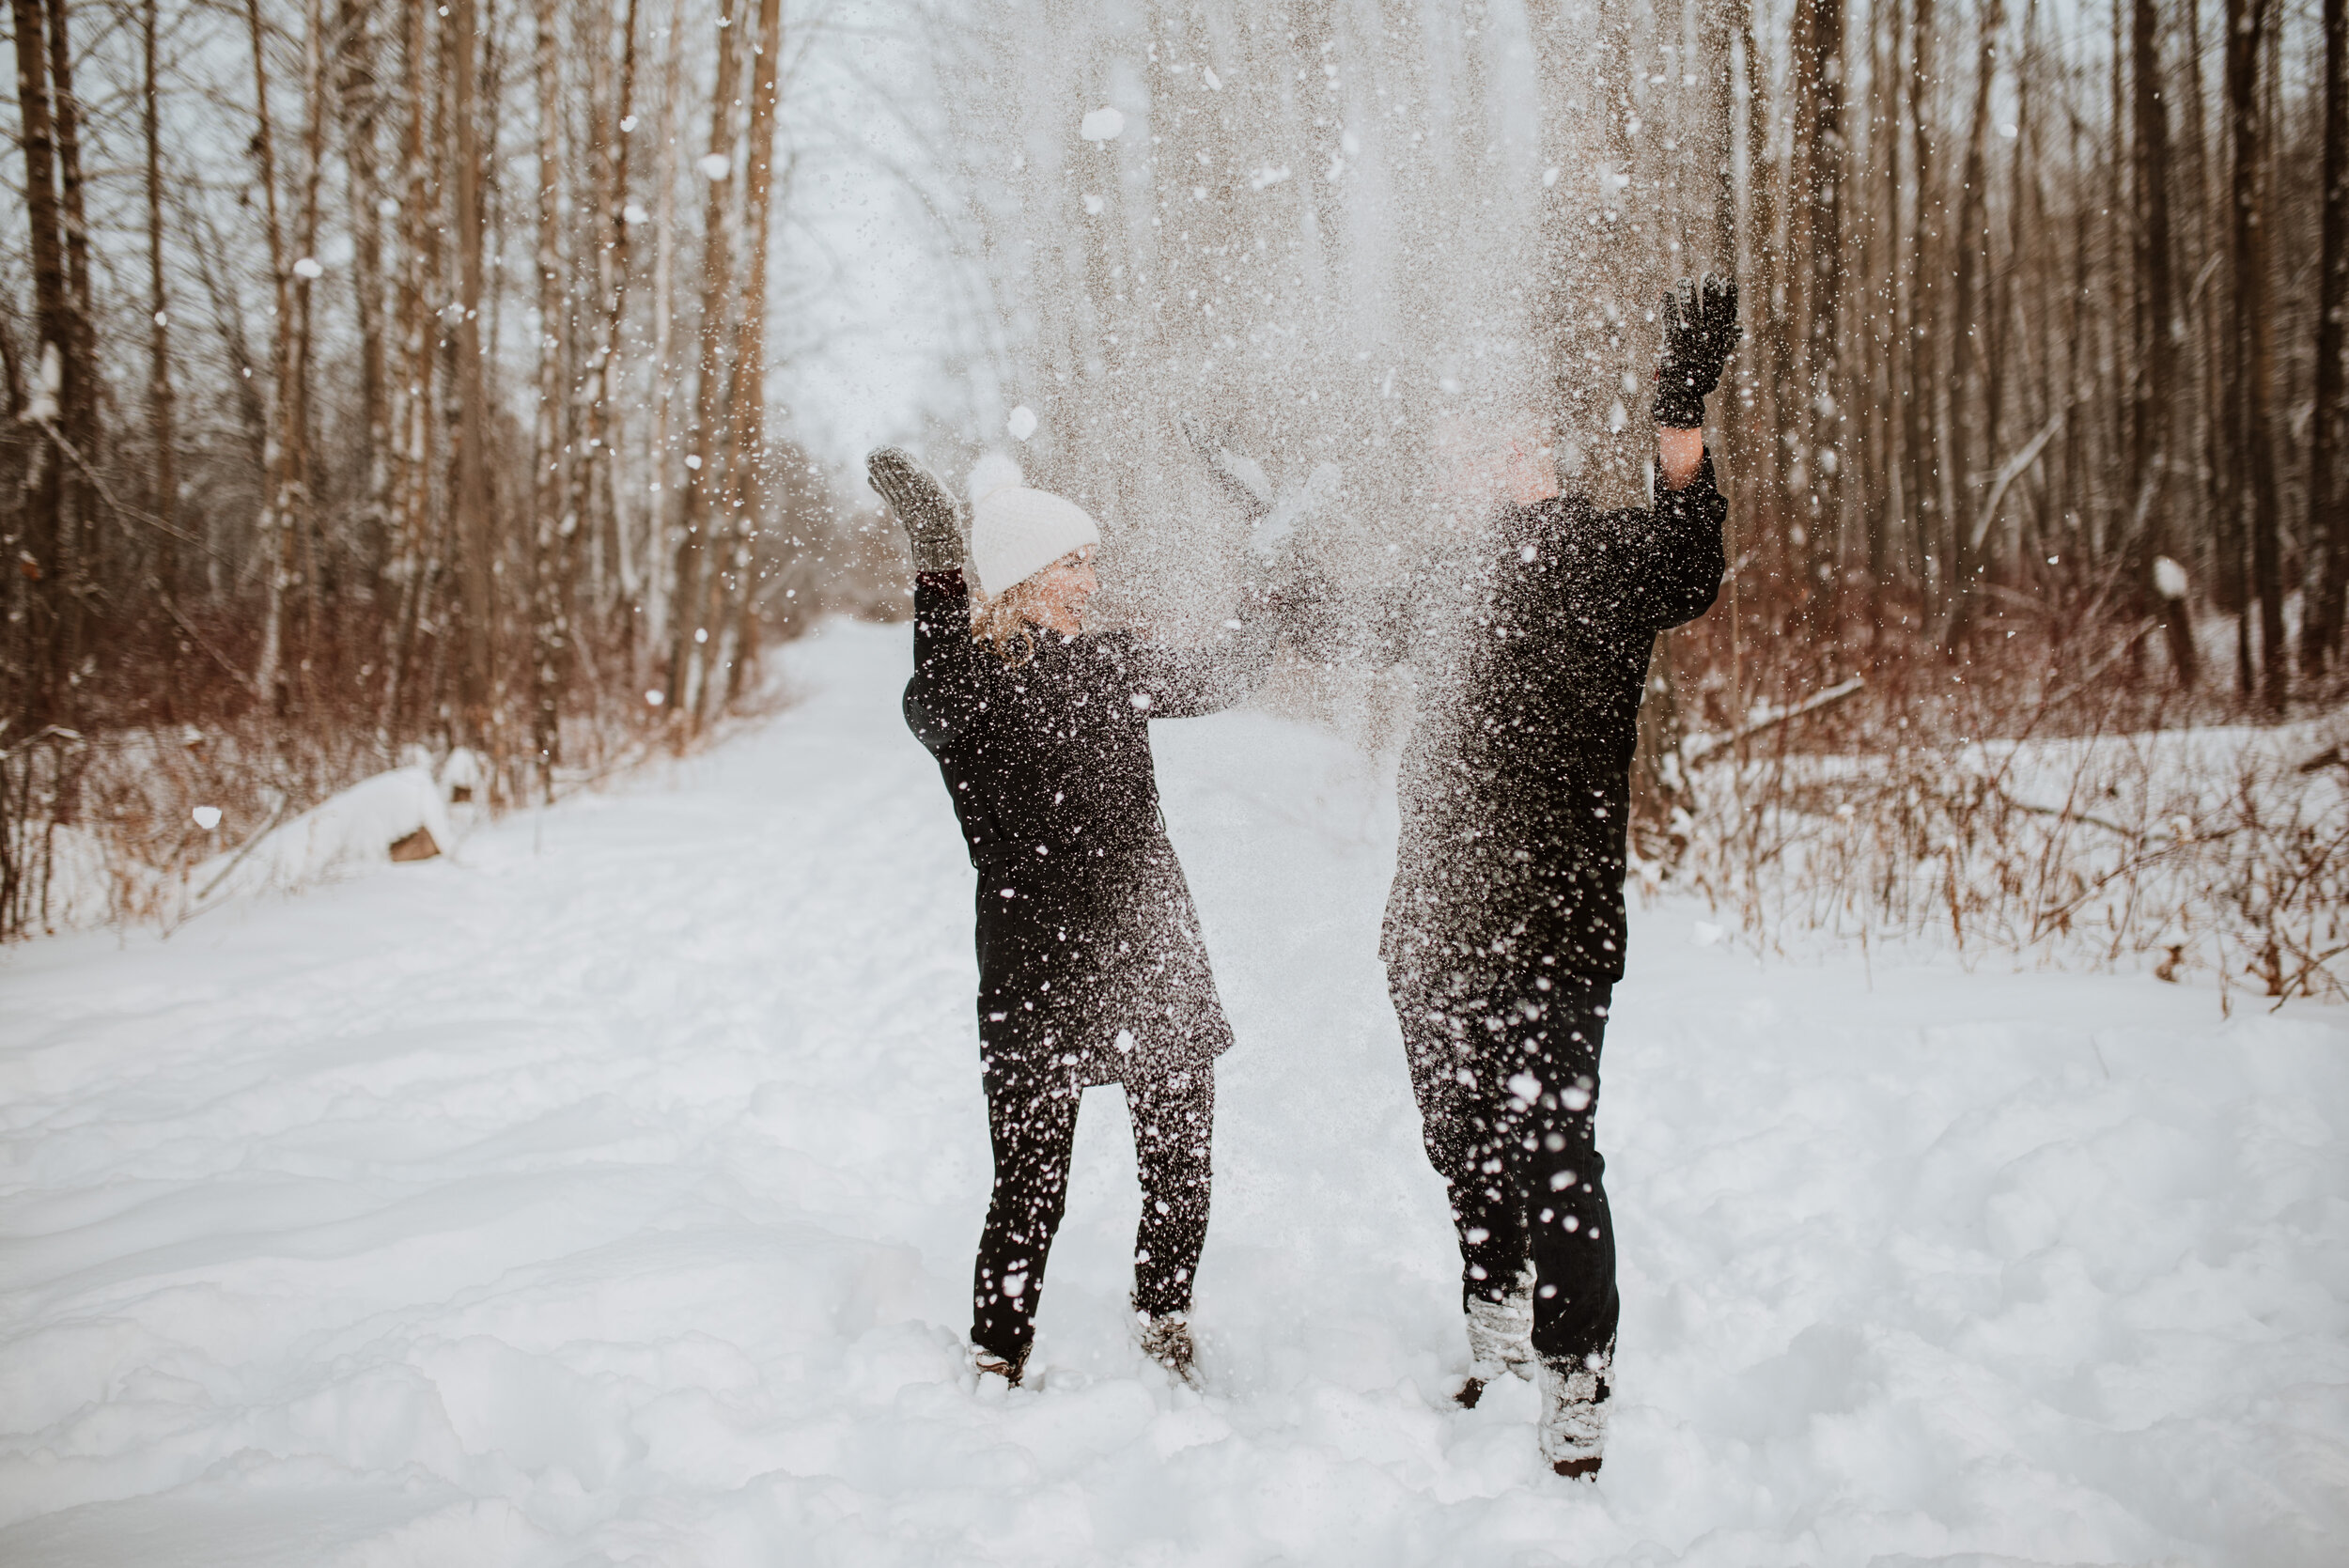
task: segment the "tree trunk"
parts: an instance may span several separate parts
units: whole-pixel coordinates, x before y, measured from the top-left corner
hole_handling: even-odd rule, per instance
[[[258,0],[246,0],[255,82],[256,132],[252,147],[263,190],[266,247],[273,290],[272,351],[264,442],[263,507],[256,530],[265,593],[262,642],[255,677],[255,690],[282,714],[288,706],[283,673],[285,598],[292,577],[292,551],[297,499],[291,468],[294,443],[288,437],[288,421],[295,417],[294,302],[278,207],[276,163],[268,92],[265,31]]]
[[[2253,593],[2260,613],[2259,702],[2271,713],[2280,713],[2285,700],[2288,661],[2283,645],[2279,520],[2272,435],[2273,334],[2267,287],[2267,240],[2263,183],[2265,171],[2264,128],[2259,100],[2259,66],[2272,0],[2229,0],[2225,61],[2228,116],[2233,153],[2230,256],[2234,289],[2230,347],[2234,491],[2232,505],[2250,544]]]
[[[2324,0],[2323,23],[2325,34],[2320,268],[2310,479],[2310,540],[2318,564],[2310,576],[2315,592],[2304,625],[2303,665],[2312,674],[2323,670],[2339,649],[2349,601],[2349,477],[2343,474],[2345,453],[2349,448],[2349,7],[2341,0]]]
[[[729,272],[728,193],[732,189],[738,81],[742,48],[738,25],[741,0],[722,0],[715,89],[712,95],[702,274],[699,366],[692,427],[688,436],[688,476],[675,576],[676,604],[667,704],[673,721],[689,722],[701,709],[698,693],[714,629],[706,618],[708,536],[715,527],[723,461],[723,396]]]
[[[2172,242],[2170,211],[2170,125],[2162,86],[2159,21],[2155,0],[2132,0],[2134,168],[2136,186],[2137,365],[2131,403],[2130,470],[2138,499],[2130,536],[2132,572],[2141,595],[2151,586],[2154,559],[2177,554],[2167,502],[2176,373],[2175,347],[2180,335],[2171,268]],[[2197,679],[2199,663],[2187,603],[2183,599],[2164,604],[2165,633],[2179,684],[2191,687]]]
[[[766,513],[770,489],[764,454],[765,316],[770,253],[772,166],[781,51],[781,0],[759,0],[744,199],[744,219],[748,250],[739,307],[726,483],[725,556],[720,563],[711,625],[720,628],[725,672],[724,701],[738,698],[756,647],[756,611],[752,542]],[[713,680],[705,679],[701,706],[706,711]]]
[[[476,100],[476,69],[480,46],[474,0],[449,0],[453,61],[454,221],[458,249],[459,289],[454,367],[459,405],[452,505],[458,551],[462,627],[459,674],[459,717],[464,742],[489,751],[499,723],[493,585],[496,553],[487,451],[488,427],[481,326],[485,212]]]
[[[1914,522],[1916,564],[1929,616],[1943,615],[1953,574],[1948,516],[1940,498],[1939,469],[1946,457],[1932,437],[1938,427],[1937,386],[1947,390],[1943,378],[1934,373],[1944,336],[1938,318],[1938,269],[1930,259],[1940,235],[1937,167],[1929,110],[1937,84],[1934,66],[1935,0],[1914,0],[1909,29],[1910,88],[1908,101],[1912,212],[1909,244],[1904,267],[1902,415],[1906,461],[1904,480]]]
[[[303,572],[304,649],[300,664],[304,706],[316,711],[319,706],[316,662],[325,647],[322,608],[334,592],[334,573],[315,497],[312,454],[316,443],[313,372],[315,350],[313,286],[321,270],[316,256],[319,228],[326,116],[322,8],[319,0],[305,0],[303,10],[303,158],[302,193],[293,239],[295,316],[292,397],[287,424]]]
[[[1799,382],[1805,404],[1794,427],[1801,432],[1803,493],[1794,498],[1808,547],[1797,556],[1804,577],[1799,598],[1812,605],[1807,617],[1812,638],[1831,642],[1837,632],[1839,592],[1836,570],[1843,520],[1843,471],[1847,463],[1843,387],[1839,365],[1843,195],[1846,175],[1843,115],[1843,0],[1799,0],[1795,13],[1791,72],[1795,132],[1788,253],[1801,278]]]
[[[173,393],[170,370],[168,299],[164,263],[156,33],[159,0],[148,0],[141,12],[143,54],[142,115],[145,145],[150,310],[148,413],[152,451],[149,509],[167,530],[178,528]],[[167,533],[156,544],[154,582],[166,601],[178,597],[178,542]]]
[[[440,75],[427,67],[434,50],[429,0],[402,0],[403,91],[408,111],[402,135],[400,179],[403,225],[396,304],[400,373],[392,389],[394,508],[391,578],[398,600],[388,637],[381,729],[397,737],[412,686],[435,531],[431,505],[437,463],[435,410],[438,325],[428,295],[440,277],[433,163],[442,145],[434,125]]]
[[[34,408],[45,411],[51,442],[35,452],[23,492],[26,527],[18,565],[8,575],[15,592],[23,596],[24,614],[11,617],[12,665],[22,682],[11,706],[26,731],[72,721],[72,686],[66,679],[73,601],[65,587],[77,525],[80,479],[59,446],[64,405],[78,396],[85,370],[73,351],[74,330],[65,256],[64,222],[57,192],[56,143],[45,45],[47,23],[39,0],[12,0],[38,334],[30,396]]]
[[[1968,492],[1987,484],[1995,450],[1989,431],[1973,440],[1967,424],[1974,385],[1987,377],[1983,333],[1984,312],[1976,293],[1982,290],[1979,275],[1991,261],[1986,194],[1988,132],[1998,39],[2005,20],[2003,0],[1987,0],[1982,22],[1958,224],[1955,231],[1952,309],[1953,323],[1948,365],[1952,447],[1942,458],[1963,472]],[[1970,505],[1948,520],[1952,541],[1952,580],[1940,642],[1953,652],[1969,632],[1972,602],[1981,567],[1971,538]]]
[[[568,339],[560,245],[561,102],[555,0],[534,0],[534,67],[537,103],[537,381],[531,517],[532,660],[532,740],[542,796],[552,800],[552,769],[559,760],[561,700],[568,660],[567,613],[575,517],[563,515],[569,493],[565,473],[565,347]]]
[[[613,120],[597,138],[596,265],[599,334],[588,390],[586,442],[582,464],[583,518],[602,567],[599,576],[609,576],[621,606],[636,606],[642,586],[628,539],[617,471],[614,410],[630,270],[630,225],[627,218],[630,150],[635,121],[634,101],[639,0],[626,0],[616,105],[612,105]],[[600,90],[610,47],[599,29],[591,49],[599,69],[594,118],[599,123],[606,111]],[[609,609],[611,593],[599,591],[598,610]],[[603,20],[609,13],[600,4],[592,13]],[[632,631],[632,615],[621,623]]]
[[[68,376],[57,426],[77,458],[70,460],[69,528],[59,542],[65,547],[59,588],[64,596],[60,671],[70,680],[90,651],[96,607],[106,600],[105,564],[98,526],[100,512],[87,468],[99,460],[99,375],[87,225],[79,147],[80,108],[74,88],[66,0],[47,0],[50,85],[68,290],[67,358],[75,371]]]
[[[383,97],[377,77],[377,43],[374,32],[374,0],[341,0],[338,21],[340,65],[336,93],[342,126],[352,251],[353,319],[358,333],[362,489],[356,539],[369,592],[381,602],[390,544],[392,415],[387,389],[386,309],[382,247],[383,215],[378,136]]]
[[[662,567],[683,552],[681,530],[672,520],[669,480],[676,470],[669,451],[676,394],[673,334],[677,165],[682,84],[682,28],[678,25],[677,4],[672,0],[654,185],[657,194],[655,256],[652,283],[654,389],[646,452],[647,501],[644,555],[646,620],[644,656],[650,659],[669,650],[668,635],[676,606],[673,582],[663,582]]]

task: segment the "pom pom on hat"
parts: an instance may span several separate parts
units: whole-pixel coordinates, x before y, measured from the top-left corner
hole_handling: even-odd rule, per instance
[[[1019,463],[1003,454],[990,453],[974,464],[968,480],[972,517],[970,561],[981,596],[992,599],[1081,547],[1099,544],[1098,527],[1083,508],[1063,497],[1024,487]]]
[[[1003,488],[1020,486],[1023,482],[1023,473],[1016,458],[1000,452],[989,452],[979,458],[971,471],[967,480],[966,493],[973,504]]]

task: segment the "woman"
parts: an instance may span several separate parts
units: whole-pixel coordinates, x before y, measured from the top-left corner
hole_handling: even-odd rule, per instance
[[[972,1342],[980,1373],[1020,1383],[1051,1241],[1062,1215],[1082,1089],[1114,1081],[1125,1088],[1143,1187],[1132,1304],[1143,1350],[1186,1382],[1192,1379],[1188,1312],[1208,1217],[1215,1060],[1231,1043],[1181,870],[1160,818],[1146,727],[1149,719],[1209,713],[1243,696],[1270,658],[1272,629],[1261,620],[1206,649],[1169,650],[1123,632],[1084,631],[1099,530],[1076,503],[1019,485],[1017,468],[974,475],[971,537],[976,601],[967,593],[954,498],[903,451],[882,448],[868,458],[868,476],[910,536],[916,570],[914,674],[903,702],[909,726],[938,761],[977,871],[978,1022],[996,1179],[974,1267]]]

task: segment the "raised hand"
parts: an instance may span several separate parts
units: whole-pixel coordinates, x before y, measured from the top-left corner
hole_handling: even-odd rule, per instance
[[[1252,522],[1271,512],[1275,502],[1273,488],[1261,467],[1246,456],[1231,449],[1196,416],[1183,415],[1178,423],[1187,442],[1207,465]]]
[[[916,573],[958,571],[963,563],[963,546],[957,524],[958,504],[940,480],[902,448],[883,447],[867,454],[868,484],[879,493],[908,533]]]
[[[1708,272],[1699,281],[1683,278],[1663,297],[1661,314],[1663,342],[1657,364],[1653,415],[1659,427],[1692,429],[1703,424],[1703,399],[1717,388],[1723,369],[1740,336],[1735,283]]]

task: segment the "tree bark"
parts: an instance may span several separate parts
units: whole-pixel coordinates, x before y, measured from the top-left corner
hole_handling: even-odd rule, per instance
[[[705,658],[714,629],[706,618],[708,534],[714,528],[723,461],[723,390],[729,270],[728,195],[732,188],[737,95],[742,48],[738,35],[741,0],[722,0],[718,34],[718,58],[708,156],[718,174],[708,179],[702,270],[699,370],[692,428],[688,435],[688,475],[675,575],[676,603],[666,706],[673,721],[688,722],[700,711],[699,687],[707,673]]]
[[[537,102],[537,378],[531,531],[533,660],[531,675],[533,747],[542,796],[552,800],[552,769],[560,759],[561,701],[568,662],[567,609],[576,517],[564,512],[570,494],[565,476],[565,349],[568,336],[560,241],[561,103],[556,0],[534,0],[534,69]]]
[[[458,252],[459,289],[454,366],[459,406],[452,506],[458,550],[462,631],[459,673],[459,719],[465,743],[494,752],[493,734],[499,725],[494,613],[495,538],[486,443],[489,435],[480,318],[483,297],[484,208],[475,72],[480,46],[474,0],[450,0],[450,46],[453,56],[454,225]]]
[[[2344,476],[2344,453],[2349,451],[2349,6],[2342,0],[2324,0],[2323,23],[2325,36],[2320,266],[2310,477],[2310,537],[2317,565],[2311,578],[2314,593],[2306,620],[2302,653],[2304,668],[2313,675],[2324,670],[2340,648],[2345,613],[2349,613],[2349,476]]]
[[[1789,261],[1801,271],[1799,383],[1805,402],[1795,427],[1801,432],[1803,493],[1794,498],[1808,539],[1797,559],[1804,578],[1798,598],[1812,606],[1806,617],[1812,637],[1831,641],[1837,630],[1839,594],[1837,565],[1843,520],[1845,396],[1839,361],[1844,177],[1843,0],[1799,0],[1795,12],[1791,71],[1795,135],[1788,243]]]
[[[673,522],[669,481],[675,471],[670,446],[677,387],[673,336],[677,165],[681,96],[683,35],[675,0],[670,10],[654,187],[657,193],[655,253],[652,282],[654,389],[646,451],[647,500],[644,555],[646,624],[643,658],[669,652],[669,631],[676,609],[673,581],[664,581],[663,568],[682,552],[681,526]]]
[[[2260,613],[2259,701],[2271,714],[2282,711],[2289,665],[2283,644],[2280,536],[2272,430],[2273,334],[2267,286],[2268,253],[2263,182],[2265,172],[2264,126],[2259,100],[2259,64],[2272,0],[2228,0],[2225,63],[2228,116],[2233,154],[2230,256],[2234,290],[2230,347],[2234,491],[2232,505],[2250,546],[2253,595]]]
[[[633,130],[639,0],[626,0],[617,97],[612,122],[597,139],[597,299],[600,308],[599,332],[588,392],[586,440],[580,470],[584,481],[583,517],[624,606],[636,604],[642,585],[628,541],[618,477],[614,416],[630,275],[630,225],[627,218],[630,152]],[[599,31],[591,47],[599,68],[609,57],[609,47]],[[594,111],[598,122],[606,111],[599,101]],[[608,608],[606,594],[598,595],[599,610]],[[609,13],[600,4],[592,13],[601,19]]]
[[[379,81],[374,0],[341,0],[338,17],[339,68],[336,94],[342,134],[351,240],[353,312],[358,339],[362,489],[358,513],[358,546],[369,592],[381,601],[389,553],[392,502],[392,413],[387,387],[386,307],[383,254],[382,186],[379,160],[379,127],[383,99]]]
[[[157,28],[159,0],[148,0],[142,9],[142,101],[149,275],[149,433],[152,449],[149,510],[169,529],[177,529],[177,477],[164,243],[161,167]],[[156,542],[154,582],[165,600],[178,595],[178,543],[167,534]]]
[[[1987,0],[1982,21],[1958,224],[1955,232],[1948,386],[1951,402],[1950,433],[1955,444],[1942,458],[1964,473],[1968,489],[1987,483],[1995,450],[1991,432],[1971,437],[1967,418],[1975,384],[1986,378],[1980,275],[1991,262],[1986,195],[1987,141],[1999,39],[2005,19],[2003,0]],[[1952,579],[1940,640],[1946,649],[1954,650],[1969,632],[1972,603],[1981,567],[1971,541],[1972,520],[1960,510],[1948,520],[1952,544]]]
[[[297,499],[291,466],[294,443],[288,437],[288,421],[296,417],[295,307],[278,207],[277,175],[266,63],[267,36],[257,0],[246,0],[255,86],[256,132],[252,146],[262,187],[266,246],[273,291],[272,350],[264,441],[264,498],[257,534],[265,594],[261,646],[256,669],[255,689],[282,714],[289,701],[283,677],[285,597],[292,580],[292,551]]]
[[[2133,169],[2136,186],[2137,367],[2131,401],[2130,468],[2138,497],[2130,535],[2132,571],[2141,595],[2151,586],[2154,559],[2177,554],[2167,502],[2176,371],[2175,346],[2181,335],[2171,271],[2172,241],[2170,210],[2170,124],[2162,85],[2159,21],[2155,0],[2132,0],[2132,49],[2134,146]],[[2164,607],[2165,634],[2179,684],[2192,687],[2200,667],[2187,604],[2182,599]]]
[[[8,574],[15,592],[23,596],[24,614],[10,617],[15,667],[22,682],[12,705],[27,731],[71,721],[73,688],[65,679],[74,602],[65,589],[77,523],[79,479],[56,442],[66,402],[77,396],[84,370],[73,350],[74,328],[67,272],[63,216],[57,190],[56,142],[46,46],[48,22],[39,0],[12,0],[38,338],[33,356],[31,402],[46,411],[52,442],[35,451],[24,489],[25,533],[18,562]]]
[[[755,585],[752,545],[770,496],[764,448],[765,316],[771,222],[772,162],[781,51],[781,0],[759,0],[744,199],[744,217],[748,252],[739,303],[726,483],[725,554],[715,580],[713,625],[722,628],[725,702],[738,698],[756,649]],[[706,712],[714,680],[704,679],[700,706]]]
[[[435,44],[428,0],[402,0],[401,20],[403,85],[408,114],[403,127],[400,169],[402,231],[395,316],[400,370],[390,397],[394,505],[391,580],[398,601],[388,635],[381,727],[388,736],[400,736],[415,664],[416,644],[431,574],[427,565],[436,535],[431,507],[437,461],[436,380],[438,324],[428,292],[440,277],[434,163],[442,143],[434,129],[440,73],[428,69]]]

